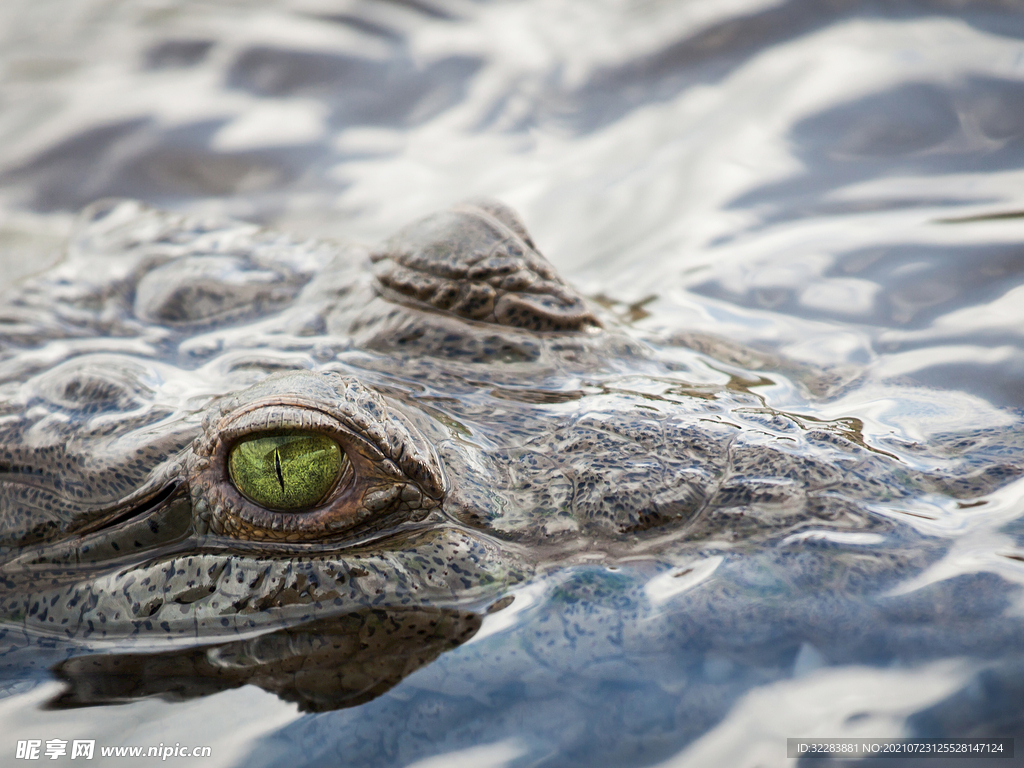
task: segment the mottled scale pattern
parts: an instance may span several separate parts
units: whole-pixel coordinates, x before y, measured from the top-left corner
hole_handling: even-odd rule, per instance
[[[799,420],[776,412],[767,415],[751,396],[722,394],[713,401],[679,396],[658,401],[621,391],[543,405],[518,403],[514,422],[506,422],[497,399],[464,404],[459,410],[467,421],[486,427],[501,422],[507,428],[500,444],[481,448],[466,471],[479,482],[455,484],[446,498],[446,507],[457,515],[517,541],[529,541],[541,546],[584,540],[631,541],[634,549],[644,536],[655,542],[668,530],[695,540],[752,541],[825,524],[838,530],[885,531],[893,528],[889,520],[876,514],[883,504],[897,512],[917,495],[932,492],[937,478],[903,466],[844,437],[845,423],[806,428]],[[988,491],[1021,471],[1010,463],[990,468]],[[943,483],[966,483],[979,476],[968,468],[944,476]],[[449,466],[462,461],[456,445],[441,446],[442,461]],[[973,493],[984,493],[980,481]]]
[[[26,628],[96,641],[134,634],[141,640],[149,632],[184,638],[230,636],[269,624],[292,625],[317,620],[359,607],[474,606],[525,577],[529,568],[505,561],[493,544],[460,532],[443,529],[394,539],[388,548],[377,551],[356,549],[337,556],[307,550],[279,550],[275,558],[252,548],[240,547],[229,558],[216,551],[185,551],[127,569],[75,568],[73,564],[41,563],[37,552],[5,563],[0,600],[0,614]]]
[[[157,401],[156,393],[145,383],[159,374],[142,360],[103,354],[78,356],[24,383],[13,397],[0,404],[0,548],[49,540],[75,530],[103,516],[117,513],[130,498],[157,492],[176,471],[179,453],[195,436],[196,425],[187,421],[174,407]]]
[[[111,199],[98,202],[82,212],[62,260],[52,269],[21,284],[16,291],[8,293],[0,308],[0,382],[19,372],[42,370],[45,366],[24,351],[59,340],[96,339],[86,346],[101,349],[169,353],[169,346],[187,335],[219,324],[244,322],[279,311],[291,303],[309,281],[340,249],[328,243],[313,243],[250,225],[216,218],[204,219],[157,211],[133,201]]]

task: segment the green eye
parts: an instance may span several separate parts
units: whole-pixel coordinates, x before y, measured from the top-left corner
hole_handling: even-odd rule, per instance
[[[319,433],[296,433],[255,437],[238,442],[231,450],[229,458],[229,469],[232,481],[238,490],[251,501],[266,508],[281,510],[299,510],[315,506],[331,491],[347,459],[335,441]]]

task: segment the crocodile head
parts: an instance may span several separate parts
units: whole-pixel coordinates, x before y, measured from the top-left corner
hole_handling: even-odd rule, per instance
[[[4,557],[0,631],[15,649],[55,636],[86,650],[116,641],[119,654],[71,658],[57,672],[73,684],[61,702],[72,705],[162,693],[188,669],[198,692],[252,681],[318,709],[361,701],[477,631],[482,613],[507,606],[509,588],[540,570],[578,561],[629,556],[677,559],[701,546],[731,547],[816,519],[859,530],[888,525],[867,507],[930,483],[955,496],[978,494],[1000,478],[915,478],[860,443],[851,425],[813,423],[766,408],[741,375],[663,360],[567,285],[538,251],[518,216],[497,202],[467,204],[410,225],[372,252],[326,243],[298,241],[251,226],[190,219],[115,200],[90,208],[63,264],[14,291],[7,301],[0,412],[0,553]]]

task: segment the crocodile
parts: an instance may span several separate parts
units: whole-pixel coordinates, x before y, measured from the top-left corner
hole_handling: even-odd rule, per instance
[[[477,632],[485,615],[508,608],[519,585],[573,563],[649,561],[666,568],[817,531],[885,534],[901,526],[895,511],[923,495],[970,502],[1020,475],[1020,464],[998,435],[956,436],[938,447],[906,446],[911,462],[866,441],[857,418],[827,421],[771,408],[757,389],[779,379],[688,343],[667,351],[646,341],[608,307],[572,289],[540,252],[517,213],[497,201],[471,201],[408,225],[376,248],[291,237],[250,224],[164,212],[127,200],[104,200],[85,210],[61,263],[7,291],[0,317],[0,641],[13,650],[60,647],[55,673],[69,685],[54,706],[79,706],[156,695],[197,695],[254,682],[313,711],[362,703]],[[936,555],[921,546],[875,557],[837,556],[817,574],[823,588],[882,571],[919,572]]]

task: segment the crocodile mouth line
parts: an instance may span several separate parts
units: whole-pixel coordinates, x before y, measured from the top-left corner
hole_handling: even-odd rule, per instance
[[[80,537],[110,529],[129,520],[149,514],[176,495],[179,491],[183,492],[183,484],[179,481],[170,483],[139,498],[133,503],[130,499],[120,503],[118,508],[113,510],[107,514],[89,521],[80,526],[68,531]]]
[[[195,548],[196,553],[251,556],[257,556],[262,559],[277,559],[300,560],[306,557],[319,557],[333,555],[356,555],[378,550],[388,550],[399,548],[410,540],[422,535],[447,531],[467,533],[462,527],[433,516],[421,520],[405,520],[383,529],[374,529],[368,526],[362,530],[349,530],[332,537],[303,541],[248,540],[211,532],[203,535]],[[473,537],[491,539],[479,535],[478,531],[472,531]]]

